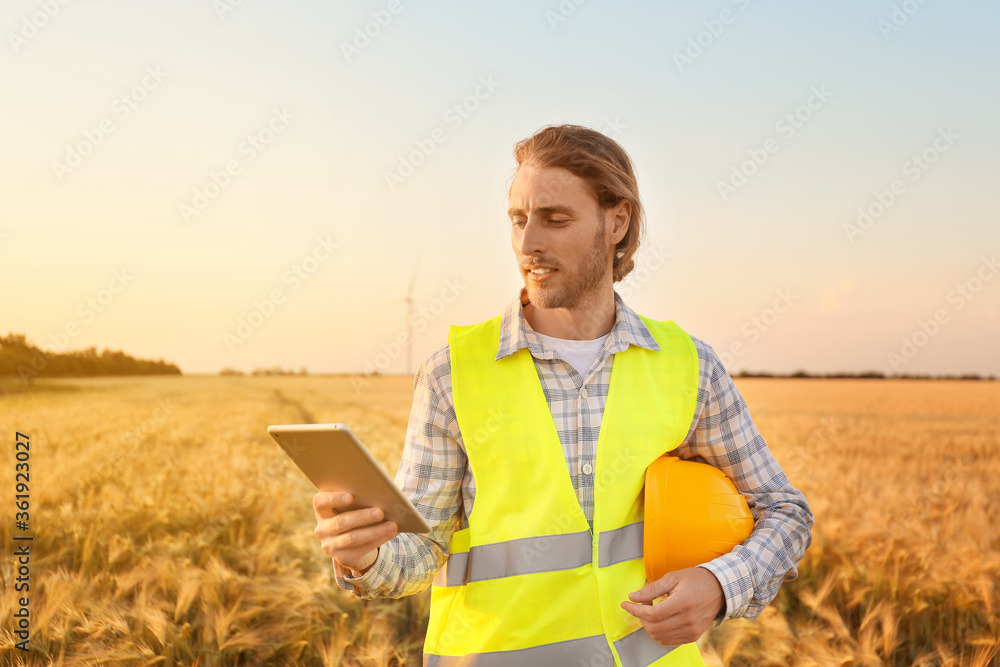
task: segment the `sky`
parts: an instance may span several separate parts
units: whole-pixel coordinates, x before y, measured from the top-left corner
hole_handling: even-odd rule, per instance
[[[86,0],[8,0],[0,16],[0,115],[0,332],[20,333],[52,353],[94,346],[177,363],[186,374],[266,367],[413,375],[421,360],[446,343],[449,325],[477,323],[500,314],[523,285],[511,245],[506,190],[515,168],[513,145],[547,124],[574,123],[600,130],[620,143],[634,161],[647,227],[634,272],[614,286],[632,309],[650,318],[673,321],[714,348],[729,371],[1000,374],[1000,188],[996,187],[1000,134],[1000,7],[995,3],[874,0],[827,3],[737,1],[660,3],[589,0],[486,3],[391,1],[331,3],[301,0],[181,0],[168,3]],[[412,366],[406,358],[406,295],[411,283],[415,316]]]

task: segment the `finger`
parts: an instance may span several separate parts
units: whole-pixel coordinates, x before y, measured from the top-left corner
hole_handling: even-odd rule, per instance
[[[666,618],[658,621],[643,621],[643,625],[647,632],[660,643],[664,645],[677,645],[696,641],[708,626],[699,628],[697,620],[689,614],[673,614]]]
[[[364,554],[380,546],[396,535],[397,525],[393,522],[389,521],[370,526],[359,528],[336,535],[329,541],[334,554],[342,554],[347,557]]]
[[[628,601],[621,601],[620,606],[627,612],[643,621],[644,625],[648,622],[650,623],[658,620],[652,615],[654,614],[653,605],[632,603]]]
[[[649,620],[655,623],[662,623],[671,624],[679,619],[684,618],[690,615],[691,607],[691,601],[689,596],[684,593],[673,593],[663,600],[652,605]]]
[[[379,508],[364,508],[336,513],[332,516],[318,521],[314,533],[321,539],[334,536],[381,521],[384,517],[384,512]]]
[[[676,590],[664,599],[656,603],[638,604],[627,601],[623,601],[620,606],[633,615],[651,624],[674,621],[676,617],[687,615],[690,610],[690,604],[689,596],[682,592]]]
[[[352,494],[339,492],[319,492],[315,494],[313,499],[314,511],[317,519],[322,519],[329,518],[335,515],[338,509],[349,505],[353,499]]]
[[[633,602],[642,603],[651,602],[657,598],[670,593],[678,583],[678,578],[674,572],[670,572],[653,582],[649,583],[636,592],[629,593],[629,599]]]

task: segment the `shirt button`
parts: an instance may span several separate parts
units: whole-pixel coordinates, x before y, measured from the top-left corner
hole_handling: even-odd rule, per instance
[[[583,473],[587,475],[591,474],[593,472],[593,468],[591,464],[588,462],[583,464],[582,469]]]
[[[586,387],[584,387],[583,389],[582,387],[580,394],[582,398],[586,398],[588,397],[588,393]]]

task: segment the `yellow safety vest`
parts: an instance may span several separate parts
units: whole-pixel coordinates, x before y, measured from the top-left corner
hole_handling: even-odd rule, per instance
[[[652,639],[638,619],[621,608],[619,603],[646,584],[643,556],[643,489],[646,466],[683,442],[695,414],[699,369],[697,351],[689,335],[671,321],[659,322],[640,316],[661,348],[657,351],[635,346],[615,355],[594,465],[594,525],[592,533],[574,490],[558,435],[528,348],[496,361],[501,316],[470,326],[449,327],[451,371],[455,410],[477,491],[468,527],[452,532],[449,558],[432,583],[430,618],[424,646],[424,666],[525,666],[634,667],[650,665],[704,666],[695,642],[670,648]]]

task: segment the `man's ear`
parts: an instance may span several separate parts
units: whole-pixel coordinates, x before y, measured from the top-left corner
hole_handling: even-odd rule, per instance
[[[613,224],[611,232],[612,238],[616,244],[622,240],[627,232],[631,216],[631,203],[627,200],[623,200],[614,208],[610,212],[613,217]]]

